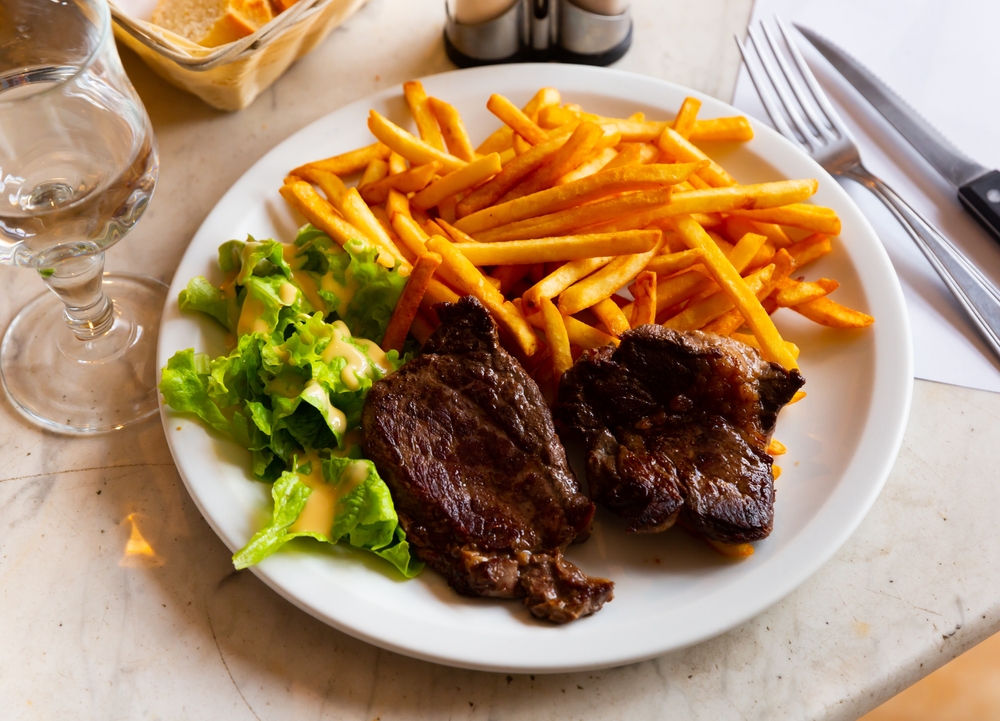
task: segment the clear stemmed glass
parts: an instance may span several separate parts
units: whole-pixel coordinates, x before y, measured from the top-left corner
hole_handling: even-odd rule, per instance
[[[7,395],[16,407],[39,424],[60,432],[93,432],[117,429],[155,412],[155,338],[167,288],[152,278],[103,272],[104,252],[135,225],[151,198],[158,170],[158,154],[148,117],[121,64],[112,35],[107,0],[1,0],[0,5],[0,263],[35,269],[50,291],[32,300],[11,322],[0,348],[0,370]]]

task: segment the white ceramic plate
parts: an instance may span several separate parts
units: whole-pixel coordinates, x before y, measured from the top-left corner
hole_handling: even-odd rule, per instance
[[[809,158],[762,123],[755,123],[756,137],[747,144],[716,144],[706,149],[742,182],[812,177],[821,179],[815,202],[838,210],[844,230],[834,252],[806,270],[809,277],[836,277],[842,284],[836,298],[875,315],[876,324],[863,332],[834,331],[814,325],[786,310],[775,316],[783,333],[799,345],[808,399],[783,411],[776,434],[790,450],[777,461],[785,471],[777,484],[775,529],[748,560],[730,562],[680,530],[649,536],[626,536],[617,520],[599,511],[591,540],[569,549],[568,556],[588,573],[615,580],[615,599],[596,615],[559,628],[536,621],[518,603],[460,598],[431,570],[405,583],[378,559],[359,552],[304,542],[267,559],[252,571],[296,606],[346,633],[403,654],[461,667],[510,672],[556,672],[613,666],[650,658],[709,638],[742,623],[785,596],[829,559],[860,523],[878,495],[896,457],[907,417],[912,389],[911,339],[900,287],[887,256],[867,221],[837,183]],[[296,133],[262,158],[224,196],[197,232],[177,271],[163,317],[158,357],[160,368],[176,350],[191,347],[217,355],[224,352],[221,333],[211,320],[179,313],[175,300],[190,278],[204,274],[217,281],[216,249],[223,241],[248,235],[291,241],[300,222],[277,193],[289,168],[373,142],[365,124],[370,107],[409,126],[402,90],[396,87],[342,108]],[[428,92],[458,106],[476,143],[498,125],[484,107],[490,92],[500,92],[521,105],[541,86],[554,86],[592,112],[620,117],[642,110],[651,118],[671,118],[687,94],[702,99],[702,118],[740,114],[719,100],[652,78],[595,68],[549,64],[501,66],[446,73],[423,80]],[[269,517],[269,486],[250,479],[248,454],[236,445],[211,436],[194,420],[162,407],[163,424],[178,470],[203,515],[230,549],[239,549]]]

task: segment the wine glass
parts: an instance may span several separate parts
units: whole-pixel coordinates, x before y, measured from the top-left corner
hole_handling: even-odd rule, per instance
[[[158,154],[148,117],[121,64],[113,38],[107,0],[1,0],[0,5],[0,264],[33,268],[51,291],[32,300],[11,322],[0,348],[0,374],[9,400],[28,417],[51,430],[80,433],[113,430],[144,418],[156,411],[155,341],[167,287],[153,279],[136,275],[104,273],[104,252],[136,224],[151,198],[158,170]]]

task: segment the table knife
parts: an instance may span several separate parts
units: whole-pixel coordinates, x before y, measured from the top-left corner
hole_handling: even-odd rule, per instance
[[[988,230],[1000,240],[1000,171],[983,167],[960,152],[942,135],[908,105],[889,87],[859,62],[839,47],[808,28],[794,25],[806,38],[902,135],[936,170],[957,188],[959,198],[964,207]]]

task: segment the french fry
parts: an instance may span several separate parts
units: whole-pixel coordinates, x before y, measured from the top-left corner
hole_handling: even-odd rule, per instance
[[[824,297],[812,301],[792,306],[792,310],[817,323],[828,327],[845,329],[866,327],[874,323],[874,318],[862,312],[844,306],[828,298]]]
[[[501,294],[507,295],[516,284],[527,276],[532,266],[529,264],[521,264],[517,265],[501,265],[497,267],[492,271],[491,275],[499,281]]]
[[[483,155],[496,152],[503,154],[506,151],[512,149],[514,132],[509,126],[503,125],[486,139],[480,146],[476,148],[476,154]]]
[[[615,301],[608,297],[591,306],[591,310],[594,314],[601,322],[609,333],[617,338],[623,333],[631,328],[629,320]],[[542,299],[543,308],[546,303],[551,305],[551,301],[547,299]]]
[[[803,266],[831,252],[832,250],[832,244],[830,238],[822,234],[813,234],[786,248],[795,260],[798,267]]]
[[[563,316],[563,321],[572,346],[576,346],[585,350],[602,347],[609,344],[620,345],[620,340],[571,316]],[[530,315],[526,316],[526,320],[534,327],[544,330],[544,325],[541,312],[536,312]]]
[[[730,337],[752,347],[753,347],[760,351],[760,345],[755,336],[749,334],[737,333],[733,333]],[[790,354],[797,359],[800,353],[798,346],[791,342],[785,341],[785,344]]]
[[[710,166],[698,172],[700,176],[713,187],[723,187],[736,185],[736,180],[717,163],[709,158],[705,153],[677,133],[671,128],[665,128],[657,141],[658,146],[677,162],[694,162],[700,160],[709,160]]]
[[[390,190],[396,190],[402,193],[409,193],[421,191],[430,183],[442,166],[436,161],[422,165],[416,166],[404,172],[393,175],[385,175],[379,180],[370,184],[359,184],[359,190],[362,198],[369,204],[376,204],[385,202],[389,195]]]
[[[746,558],[754,554],[754,547],[749,543],[726,543],[706,538],[707,543],[715,550],[724,556],[730,558],[739,559]],[[778,474],[774,474],[776,479]]]
[[[434,161],[440,162],[444,170],[451,172],[463,167],[466,163],[456,156],[446,153],[419,139],[390,121],[375,110],[371,110],[368,122],[368,127],[375,136],[387,146],[405,158],[413,165],[421,165]]]
[[[587,177],[596,173],[601,170],[617,157],[618,151],[612,147],[607,147],[597,153],[573,170],[563,175],[556,181],[556,185],[565,185]]]
[[[540,307],[540,299],[544,297],[550,299],[556,296],[577,281],[606,265],[612,260],[614,256],[601,256],[567,262],[540,280],[522,295],[525,313],[535,313]]]
[[[442,218],[438,218],[436,223],[444,229],[450,239],[456,243],[477,243],[472,237],[458,229],[452,224]]]
[[[787,369],[797,369],[797,363],[788,351],[773,322],[756,297],[749,289],[732,264],[708,235],[706,231],[690,217],[680,216],[674,220],[675,226],[690,248],[701,248],[707,268],[715,280],[733,301],[734,306],[739,309],[761,344],[765,358],[779,363]]]
[[[834,280],[822,278],[816,281],[806,282],[786,278],[777,284],[777,290],[772,296],[779,307],[790,307],[815,300],[824,297],[838,288],[840,284]]]
[[[556,135],[544,143],[535,146],[526,153],[514,159],[508,164],[491,180],[475,190],[459,203],[456,209],[460,218],[492,205],[542,165],[567,142],[571,135],[568,131]]]
[[[771,302],[767,298],[779,284],[787,279],[789,275],[797,266],[791,255],[785,249],[779,249],[773,257],[774,271],[769,281],[756,294],[758,300]],[[743,316],[738,309],[733,308],[704,326],[702,330],[726,336],[733,336],[737,330],[745,324]],[[794,357],[798,357],[797,347],[793,352]]]
[[[408,199],[406,195],[394,189],[390,189],[386,202],[386,211],[391,219],[396,213],[400,213],[412,219],[412,215]]]
[[[342,247],[350,241],[366,239],[367,235],[340,216],[327,200],[323,198],[306,181],[297,181],[283,186],[278,192],[313,225],[325,233]],[[395,264],[395,257],[386,249],[376,246],[379,251],[378,263],[391,269]]]
[[[754,136],[753,130],[748,118],[741,116],[708,119],[698,119],[693,126],[689,138],[692,142],[705,141],[750,141]]]
[[[501,171],[501,166],[499,154],[494,153],[477,159],[433,182],[410,199],[411,206],[425,210],[437,206],[444,200],[461,192],[484,182]]]
[[[635,192],[613,197],[550,214],[503,225],[481,233],[472,234],[478,242],[496,242],[520,239],[527,239],[558,236],[573,232],[581,228],[635,213],[667,203],[670,197],[670,186],[652,190]]]
[[[441,151],[445,150],[444,139],[437,121],[429,106],[429,99],[420,81],[410,81],[403,84],[404,95],[419,132],[420,138],[433,147]]]
[[[781,228],[774,224],[763,223],[744,217],[736,215],[728,215],[723,222],[723,231],[732,239],[740,239],[747,231],[765,235],[775,248],[788,248],[793,242]]]
[[[321,170],[340,176],[346,176],[365,169],[372,159],[376,158],[387,160],[391,151],[388,146],[379,141],[371,145],[321,160],[307,163],[293,170],[291,174],[303,176],[301,171],[306,169]]]
[[[504,168],[510,162],[517,158],[518,155],[513,147],[507,149],[500,152],[499,153],[501,161],[501,164]]]
[[[423,299],[423,306],[430,309],[435,305],[439,303],[453,303],[459,301],[459,295],[449,287],[434,277],[428,284]]]
[[[401,213],[396,213],[391,216],[391,224],[401,242],[413,257],[418,257],[426,251],[426,241],[430,238],[419,225],[412,218]]]
[[[391,175],[395,175],[408,171],[408,166],[406,160],[401,156],[398,153],[392,152],[388,160],[389,174]]]
[[[453,106],[437,98],[429,97],[428,101],[430,109],[436,118],[448,150],[451,154],[467,162],[471,162],[477,157],[463,121],[457,109]]]
[[[438,221],[442,220],[453,223],[456,221],[456,214],[455,210],[459,199],[459,195],[451,195],[440,201],[437,205]]]
[[[673,122],[673,130],[684,139],[689,139],[695,124],[697,116],[701,106],[701,102],[695,98],[691,97],[687,97],[683,102]]]
[[[358,187],[364,187],[380,180],[389,174],[389,163],[379,158],[372,158],[358,182]]]
[[[566,142],[528,177],[516,186],[511,188],[495,202],[504,203],[550,188],[564,175],[580,165],[591,152],[603,134],[600,127],[589,123],[585,123],[578,126]]]
[[[516,155],[519,156],[525,154],[534,146],[517,133],[513,134],[513,140],[512,144]]]
[[[647,269],[640,273],[633,284],[629,289],[635,299],[632,308],[632,312],[630,321],[633,328],[646,324],[655,323],[656,307],[656,297],[657,273],[649,270],[647,264]]]
[[[552,357],[555,380],[557,385],[563,374],[573,366],[573,360],[570,349],[570,341],[563,317],[553,303],[548,298],[543,298],[541,302],[541,312],[546,339]]]
[[[760,208],[770,209],[769,213],[784,210],[776,206],[786,206],[790,203],[796,203],[813,195],[819,186],[815,179],[804,179],[705,189],[685,192],[677,192],[671,201],[671,213],[688,215],[694,213],[721,212],[746,215],[743,211],[764,212],[753,210]],[[803,205],[797,207],[810,208],[815,207]]]
[[[681,182],[699,168],[700,164],[672,164],[668,165],[641,165],[605,170],[572,183],[547,189],[481,210],[459,220],[456,225],[467,233],[474,234],[521,220],[546,215],[606,197],[632,191],[649,190]]]
[[[533,145],[539,144],[548,140],[548,135],[520,109],[503,96],[498,94],[492,94],[487,103],[487,108],[503,122],[509,126],[519,135]]]
[[[537,351],[538,341],[530,326],[521,314],[510,303],[506,302],[498,290],[488,283],[480,271],[457,250],[454,245],[441,236],[434,236],[427,242],[428,250],[440,254],[443,260],[442,268],[447,267],[459,285],[458,291],[476,296],[490,312],[494,318],[512,337],[524,355],[530,357]]]
[[[807,397],[807,392],[800,390],[794,394],[792,398],[788,403],[788,405],[794,404]]]
[[[604,171],[621,167],[625,167],[643,164],[644,148],[644,144],[634,143],[622,143],[618,149],[618,153],[608,164],[604,166]]]
[[[665,327],[681,331],[700,329],[708,323],[714,320],[733,308],[734,304],[729,294],[721,290],[705,298],[691,304],[679,313],[663,323]],[[774,271],[774,265],[769,265],[747,276],[744,281],[749,291],[756,295],[769,282]]]
[[[424,316],[421,312],[418,312],[411,324],[410,333],[422,346],[434,332],[434,327]]]
[[[387,253],[393,258],[400,263],[400,270],[406,273],[410,268],[410,264],[395,245],[392,239],[361,197],[356,188],[349,188],[342,198],[341,209],[347,221],[360,230],[373,244],[381,252]]]
[[[429,219],[422,224],[423,229],[429,238],[435,235],[439,235],[446,238],[448,233],[433,220]]]
[[[537,117],[537,124],[544,129],[552,129],[563,126],[569,123],[579,119],[579,113],[572,110],[566,107],[550,106],[539,109]]]
[[[535,122],[540,111],[545,108],[551,106],[557,106],[561,101],[561,93],[555,88],[549,87],[545,87],[540,89],[522,109],[525,114]]]
[[[395,350],[401,353],[403,345],[435,271],[442,261],[441,256],[434,253],[424,253],[417,258],[409,275],[388,323],[381,345],[383,351]]]
[[[563,315],[572,315],[595,304],[601,300],[608,298],[619,288],[623,287],[643,270],[651,258],[655,256],[662,244],[662,235],[657,244],[652,250],[642,253],[617,257],[604,267],[590,276],[578,282],[561,293],[558,298],[558,306]]]
[[[644,269],[660,276],[667,276],[688,268],[701,260],[702,254],[700,250],[694,249],[686,250],[657,256],[651,259]]]
[[[841,231],[841,222],[835,211],[827,207],[810,205],[794,202],[790,204],[781,204],[782,207],[775,207],[759,210],[747,208],[735,209],[731,212],[753,220],[798,228],[812,232],[833,236],[839,235]]]
[[[330,202],[335,208],[339,208],[343,195],[347,189],[340,177],[328,171],[314,168],[306,168],[302,170],[301,178],[319,186]]]
[[[632,231],[616,234],[581,235],[522,240],[499,243],[458,242],[454,245],[476,266],[523,264],[583,259],[591,257],[612,255],[619,256],[648,252],[661,242],[662,232],[657,229]]]

